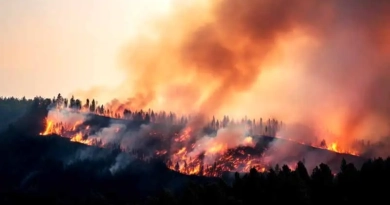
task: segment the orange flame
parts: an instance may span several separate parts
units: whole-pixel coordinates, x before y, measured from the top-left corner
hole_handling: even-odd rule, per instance
[[[211,140],[207,142],[207,146],[202,153],[194,155],[192,151],[202,145],[190,142],[194,131],[191,127],[187,127],[179,133],[174,134],[173,142],[176,149],[169,150],[155,150],[155,156],[168,156],[167,167],[178,172],[191,175],[194,174],[198,175],[217,176],[226,171],[231,171],[248,172],[251,168],[255,168],[261,172],[266,171],[269,166],[263,159],[263,155],[251,155],[242,150],[237,147],[229,150],[228,141]],[[62,123],[55,118],[46,117],[45,122],[46,126],[44,131],[40,135],[56,134],[70,139],[70,141],[82,143],[87,145],[106,146],[102,143],[88,137],[90,130],[90,126],[83,125],[83,120],[76,120],[73,122]],[[346,153],[356,155],[357,153],[346,149],[342,149],[337,142],[333,142],[328,146],[321,146],[298,141],[291,139],[278,136],[277,138],[281,138],[287,140],[304,145],[307,145],[340,153]],[[248,136],[242,139],[241,145],[248,147],[254,146],[253,138]],[[157,131],[152,131],[148,134],[152,136],[161,136]],[[214,159],[213,163],[205,161],[205,157]],[[120,128],[116,128],[115,132],[119,132]]]

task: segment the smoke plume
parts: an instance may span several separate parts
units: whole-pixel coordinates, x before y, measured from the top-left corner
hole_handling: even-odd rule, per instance
[[[213,164],[215,155],[223,152],[229,149],[235,148],[239,146],[254,146],[254,143],[252,141],[252,137],[247,136],[247,129],[242,126],[227,126],[229,127],[219,129],[216,134],[216,136],[205,136],[201,138],[194,144],[194,149],[187,155],[190,157],[195,158],[203,153],[205,154],[204,162],[207,164]]]
[[[48,115],[47,117],[52,120],[56,122],[60,122],[64,124],[64,126],[76,126],[81,124],[89,119],[89,116],[85,113],[75,112],[69,109],[56,109],[55,107],[53,108],[49,108]]]
[[[112,101],[111,106],[116,108],[145,109],[149,108],[174,111],[178,113],[200,113],[207,116],[225,114],[240,117],[244,115],[276,117],[285,121],[298,122],[331,132],[336,136],[340,136],[339,143],[347,143],[357,138],[369,138],[380,137],[389,133],[390,107],[390,45],[390,2],[386,0],[369,1],[365,0],[344,1],[334,0],[254,0],[248,1],[226,0],[173,2],[170,14],[149,23],[145,31],[140,32],[140,36],[132,41],[121,55],[122,62],[127,79],[118,91],[121,95],[120,101]]]

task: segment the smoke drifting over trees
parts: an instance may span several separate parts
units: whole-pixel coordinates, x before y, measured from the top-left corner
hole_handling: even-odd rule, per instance
[[[296,0],[290,1],[270,0],[237,1],[233,0],[219,0],[212,3],[208,1],[174,2],[170,14],[151,22],[138,38],[133,40],[123,54],[124,71],[129,76],[118,91],[124,101],[115,101],[110,105],[116,108],[138,109],[151,107],[155,109],[170,110],[178,113],[188,112],[239,115],[251,114],[256,115],[269,115],[292,122],[300,122],[327,129],[337,135],[349,140],[355,138],[380,137],[389,133],[390,106],[388,102],[390,94],[390,79],[389,62],[390,46],[390,25],[386,23],[390,20],[390,2],[385,0],[371,1],[360,0],[352,1],[328,1]]]
[[[151,21],[138,38],[132,40],[121,56],[127,80],[112,95],[118,94],[122,97],[103,106],[94,100],[84,102],[74,98],[64,98],[60,95],[53,99],[36,98],[32,100],[0,99],[0,111],[4,110],[3,123],[13,122],[7,128],[0,126],[1,155],[0,159],[1,199],[16,201],[22,196],[35,195],[54,196],[71,204],[91,198],[102,204],[125,204],[139,202],[147,195],[166,187],[184,191],[177,200],[165,194],[149,200],[169,204],[203,204],[212,200],[218,204],[252,204],[260,196],[267,202],[317,204],[341,201],[353,203],[386,197],[386,190],[379,186],[389,184],[390,159],[369,160],[361,166],[342,161],[338,174],[332,173],[330,166],[318,162],[335,161],[336,157],[350,157],[360,163],[364,158],[324,150],[331,141],[327,139],[320,142],[319,148],[286,140],[293,136],[301,136],[294,141],[303,141],[323,134],[320,129],[329,129],[327,137],[335,136],[335,145],[348,146],[358,138],[379,138],[390,134],[390,0],[357,0],[351,1],[329,0],[248,0],[184,1],[176,0],[169,15]],[[235,173],[232,186],[221,183],[211,187],[200,185],[184,189],[184,183],[192,179],[199,181],[216,180],[204,176],[213,176],[219,166],[232,153],[241,156],[253,156],[261,153],[261,159],[272,166],[268,171],[252,169],[245,176]],[[177,118],[170,111],[179,114],[197,114],[208,117],[226,114],[235,118],[249,115],[237,126],[227,126],[229,119],[207,121],[202,118]],[[362,156],[388,156],[389,140],[382,143],[361,143],[364,149]],[[204,177],[187,176],[177,173],[200,160],[199,169],[194,173]],[[293,158],[302,159],[293,171],[286,165],[281,168],[271,162],[291,162]],[[279,122],[271,118],[300,124],[279,129]],[[212,154],[222,148],[227,150],[217,163]],[[91,145],[106,144],[105,149],[74,143],[88,141],[91,137]],[[198,129],[216,131],[215,135],[198,135]],[[267,123],[253,120],[257,115],[270,117]],[[21,108],[33,107],[16,122],[13,116],[22,116]],[[82,97],[93,97],[101,91],[96,88]],[[158,161],[146,160],[145,153],[151,152]],[[310,177],[307,169],[310,165],[315,167]],[[257,143],[251,146],[245,145],[257,139]],[[151,128],[159,128],[166,132],[160,133]],[[222,145],[204,149],[223,141]],[[128,150],[124,149],[116,144],[127,145]],[[153,110],[168,111],[155,114]],[[8,192],[19,194],[15,196],[7,195]],[[10,109],[12,103],[19,108]],[[57,135],[71,138],[65,140]],[[195,133],[193,138],[187,131]]]
[[[178,162],[174,163],[175,171],[168,169],[160,157],[143,157],[145,152],[130,151],[123,150],[118,146],[105,146],[101,148],[94,146],[86,146],[71,139],[53,134],[36,136],[39,131],[48,131],[48,127],[55,129],[55,124],[66,129],[66,124],[76,121],[71,130],[77,131],[83,129],[93,132],[97,127],[100,131],[86,137],[96,137],[101,134],[105,142],[114,137],[111,131],[115,122],[122,122],[121,129],[138,130],[138,134],[152,131],[159,126],[157,120],[163,120],[172,127],[173,120],[170,115],[158,114],[154,118],[151,110],[149,123],[146,117],[149,113],[136,112],[126,113],[126,119],[112,119],[102,114],[112,114],[97,105],[93,113],[91,107],[71,106],[65,107],[66,98],[59,97],[52,99],[36,98],[32,100],[9,98],[0,100],[0,104],[9,106],[1,106],[0,113],[8,113],[3,108],[30,106],[25,115],[9,125],[7,130],[0,132],[0,165],[0,180],[0,201],[11,204],[26,200],[41,203],[82,204],[186,204],[190,202],[194,204],[216,203],[221,204],[252,204],[256,202],[322,204],[340,200],[353,203],[364,200],[383,201],[388,190],[382,187],[390,182],[388,178],[390,158],[384,159],[369,160],[364,163],[365,159],[312,148],[285,140],[278,140],[273,137],[264,137],[254,148],[242,147],[230,150],[228,154],[234,154],[238,157],[248,154],[254,156],[260,152],[272,152],[267,160],[298,157],[301,153],[306,153],[302,161],[289,165],[277,164],[266,170],[252,165],[248,174],[224,172],[221,179],[210,177],[209,172],[220,168],[220,161],[212,166],[201,166],[197,177],[178,173],[180,168]],[[204,144],[212,145],[228,139],[227,147],[231,147],[240,142],[243,130],[238,127],[228,127],[219,129],[215,137],[205,137],[196,143],[200,150]],[[157,135],[155,139],[161,139],[151,148],[153,135],[143,136],[145,140],[127,131],[126,138],[138,140],[131,143],[139,148],[156,150],[156,146],[165,146],[164,135]],[[66,122],[49,124],[43,119],[52,119],[53,117]],[[282,150],[264,149],[269,146],[283,148]],[[203,160],[208,161],[212,158],[205,152]],[[214,119],[209,126],[216,127],[219,123]],[[220,126],[225,126],[229,118],[224,118]],[[190,169],[191,165],[185,163],[184,169]],[[192,153],[194,158],[199,150],[195,149]],[[329,161],[328,165],[319,162],[322,161]],[[82,102],[74,98],[71,102]],[[228,156],[222,160],[229,160],[232,156]],[[162,126],[163,130],[169,127]],[[249,123],[254,128],[258,127]]]

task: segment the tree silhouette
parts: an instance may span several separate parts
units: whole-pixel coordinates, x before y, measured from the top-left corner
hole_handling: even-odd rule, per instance
[[[91,103],[90,107],[89,111],[90,109],[90,112],[95,112],[96,110],[96,103],[94,99],[93,99]]]
[[[99,115],[108,115],[120,117],[128,124],[140,125],[146,123],[185,125],[191,117],[187,116],[179,116],[171,112],[159,112],[151,110],[127,110],[119,112],[97,104],[95,100],[88,101],[82,106],[82,101],[73,97],[68,100],[59,94],[53,98],[37,97],[33,99],[0,98],[0,118],[3,128],[0,134],[0,201],[6,204],[15,204],[19,202],[73,204],[260,204],[299,203],[303,204],[358,203],[379,203],[387,200],[388,186],[390,182],[390,158],[379,158],[367,160],[362,166],[343,159],[338,170],[330,170],[332,166],[320,162],[310,173],[303,160],[294,167],[274,165],[272,169],[262,172],[253,168],[247,173],[226,173],[227,177],[222,179],[213,177],[206,173],[219,169],[217,162],[210,165],[201,164],[198,176],[187,176],[169,169],[165,166],[173,167],[177,172],[181,167],[188,170],[192,165],[184,161],[167,162],[166,158],[150,159],[146,157],[133,159],[121,169],[116,172],[112,171],[114,166],[123,155],[135,156],[131,152],[123,150],[118,144],[102,148],[75,143],[55,135],[44,137],[36,135],[45,128],[44,119],[48,114],[48,108],[56,107],[74,112],[91,112],[91,116],[101,119],[108,119]],[[257,133],[274,133],[283,123],[274,119],[256,121],[248,119],[234,120],[225,115],[221,120],[214,118],[206,125],[214,129],[236,123],[243,123]],[[372,143],[359,142],[360,146],[376,146]],[[133,152],[144,156],[145,150],[138,150]],[[161,143],[171,143],[164,137]],[[103,144],[96,139],[95,144]],[[65,125],[58,123],[59,128]]]

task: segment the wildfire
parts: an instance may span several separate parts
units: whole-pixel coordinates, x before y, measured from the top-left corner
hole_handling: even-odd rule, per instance
[[[180,131],[173,133],[169,136],[166,136],[158,130],[152,130],[145,137],[152,137],[159,138],[170,141],[168,147],[162,146],[154,151],[153,157],[158,157],[164,159],[168,168],[184,174],[192,175],[219,176],[224,172],[248,172],[251,168],[255,168],[259,171],[263,172],[272,166],[265,160],[264,152],[256,150],[253,138],[249,136],[242,138],[240,144],[232,147],[230,139],[223,141],[216,140],[212,137],[208,138],[205,142],[201,142],[193,137],[194,133],[192,127],[186,127]],[[91,137],[91,127],[82,120],[79,119],[71,121],[63,122],[54,117],[47,117],[45,120],[45,131],[39,134],[44,136],[54,134],[69,138],[73,142],[83,143],[87,145],[102,146],[106,146],[99,137]],[[341,149],[338,143],[334,142],[327,146],[323,144],[317,146],[303,142],[294,141],[293,139],[287,139],[279,136],[275,138],[280,138],[304,145],[307,145],[340,153],[357,154],[355,153]],[[114,133],[119,133],[120,129],[118,127],[114,128]]]
[[[296,141],[290,138],[279,137],[275,137],[277,138],[286,139],[290,141],[304,145],[306,145],[314,147],[321,149],[325,149],[330,151],[340,153],[353,155],[358,156],[358,152],[353,150],[348,149],[344,149],[340,148],[339,144],[337,142],[333,142],[328,145],[328,146],[324,144],[322,146],[321,143],[316,143],[318,144],[312,143],[308,143]]]
[[[337,143],[333,143],[329,146],[331,147],[328,147],[328,149],[334,151],[338,152],[337,145]]]
[[[236,171],[241,172],[248,172],[251,168],[255,168],[263,173],[267,168],[267,167],[262,159],[261,155],[257,156],[249,154],[244,151],[244,147],[236,149],[230,149],[223,152],[220,151],[213,154],[215,159],[214,163],[204,163],[204,155],[197,156],[196,158],[188,157],[188,153],[186,148],[179,149],[168,162],[167,165],[170,169],[189,175],[193,174],[209,176],[219,176],[221,173],[226,172]],[[214,148],[210,148],[210,150],[215,150]],[[178,161],[175,163],[171,162],[173,161]]]
[[[66,125],[60,122],[56,122],[52,119],[45,118],[45,121],[46,127],[44,132],[40,133],[40,135],[45,136],[53,134],[56,134],[61,136],[70,138],[70,141],[75,142],[77,142],[89,145],[93,145],[93,140],[89,139],[88,140],[86,136],[83,136],[83,131],[86,132],[89,130],[89,126],[85,126],[85,130],[81,131],[77,131],[78,127],[82,124],[82,121],[77,121],[73,124],[69,125]]]
[[[85,139],[82,135],[82,133],[78,133],[70,139],[70,141],[75,142],[77,142],[89,145],[93,145],[93,141],[89,139]]]
[[[52,133],[53,121],[51,120],[47,120],[49,119],[45,118],[46,126],[45,130],[42,134],[41,132],[40,135],[47,135],[51,133]]]
[[[340,153],[346,153],[352,155],[358,156],[358,155],[357,151],[352,150],[348,150],[342,149],[340,148],[338,143],[334,142],[335,143],[331,143],[330,146],[327,147],[328,150]]]

